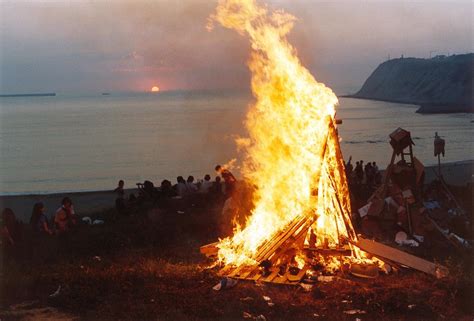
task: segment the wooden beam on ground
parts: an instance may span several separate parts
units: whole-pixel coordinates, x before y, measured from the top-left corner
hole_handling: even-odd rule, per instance
[[[395,262],[409,267],[435,276],[439,278],[442,277],[447,276],[449,272],[447,268],[441,265],[437,264],[431,262],[407,253],[386,245],[382,244],[378,242],[362,238],[359,238],[358,242],[353,243],[361,249],[376,256],[379,256]]]

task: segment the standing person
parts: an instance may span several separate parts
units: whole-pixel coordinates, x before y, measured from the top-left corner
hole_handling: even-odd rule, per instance
[[[39,202],[34,204],[31,217],[30,219],[30,223],[34,231],[35,232],[41,234],[47,234],[52,235],[53,233],[51,229],[49,227],[47,218],[45,214],[45,208],[43,202]]]
[[[178,196],[182,197],[186,196],[187,192],[187,189],[186,182],[182,176],[178,176],[177,179],[176,190],[176,194],[177,192]]]
[[[186,183],[187,190],[188,194],[195,194],[193,193],[197,192],[198,188],[194,183],[194,177],[192,176],[188,176]]]
[[[352,158],[352,156],[350,156],[348,161],[345,165],[346,175],[346,177],[350,184],[351,181],[353,169],[353,166],[351,162]]]
[[[213,183],[211,190],[214,195],[216,198],[220,198],[223,194],[222,189],[221,177],[220,176],[216,176],[215,180]]]
[[[228,169],[224,168],[220,165],[217,165],[215,168],[216,172],[221,175],[224,181],[225,187],[225,194],[226,198],[231,197],[233,194],[235,190],[236,182],[237,181],[235,177]]]
[[[373,171],[372,167],[371,162],[368,162],[365,166],[364,170],[365,172],[366,180],[366,184],[370,186],[373,182]]]
[[[56,228],[59,233],[63,233],[69,230],[77,224],[77,219],[74,210],[73,206],[72,201],[69,197],[64,197],[61,203],[63,205],[56,211],[54,221]]]
[[[201,193],[207,194],[210,190],[212,188],[213,184],[210,180],[211,180],[211,178],[209,174],[206,174],[202,183],[201,184],[199,191]]]
[[[118,197],[119,197],[123,198],[125,193],[124,190],[124,182],[123,180],[119,180],[118,185],[114,190],[114,191],[112,192],[117,193]]]
[[[356,184],[360,184],[362,182],[363,176],[363,170],[361,162],[356,162],[355,173]]]
[[[377,165],[375,161],[372,164],[372,168],[374,176],[374,182],[377,186],[378,185],[381,183],[381,174]]]

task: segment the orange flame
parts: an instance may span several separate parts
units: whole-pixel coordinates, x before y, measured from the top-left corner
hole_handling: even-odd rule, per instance
[[[343,159],[341,155],[336,155],[338,142],[329,137],[329,122],[333,121],[338,100],[332,90],[315,80],[308,70],[302,66],[293,47],[288,43],[286,36],[292,28],[296,17],[281,11],[269,12],[268,8],[257,4],[255,0],[220,0],[216,12],[211,18],[226,27],[233,29],[249,38],[252,48],[251,57],[248,64],[252,74],[252,90],[257,102],[249,110],[246,121],[249,137],[245,142],[246,157],[243,163],[242,174],[257,186],[254,200],[256,205],[244,228],[237,227],[233,236],[220,241],[218,257],[223,263],[237,265],[255,263],[253,256],[261,245],[287,226],[296,217],[304,216],[317,218],[311,228],[317,238],[316,245],[326,244],[331,247],[340,243],[340,237],[355,238],[348,215],[351,211],[348,190],[345,175],[338,162]],[[322,157],[324,149],[327,157]]]

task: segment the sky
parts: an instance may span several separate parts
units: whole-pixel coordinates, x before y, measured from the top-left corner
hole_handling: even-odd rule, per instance
[[[218,25],[211,31],[205,30],[208,18],[215,8],[216,1],[207,0],[103,1],[13,1],[1,0],[0,5],[0,93],[57,92],[149,91],[155,84],[163,90],[244,89],[249,87],[250,76],[246,64],[250,48],[246,38]],[[356,91],[375,68],[389,57],[425,57],[440,54],[457,54],[473,52],[473,26],[474,6],[472,0],[442,1],[336,0],[331,1],[273,0],[267,2],[271,8],[283,9],[298,18],[289,38],[303,63],[318,80],[330,86],[339,94]]]

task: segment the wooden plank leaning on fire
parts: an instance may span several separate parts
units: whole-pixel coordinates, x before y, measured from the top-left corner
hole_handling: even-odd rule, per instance
[[[438,278],[444,277],[448,275],[449,271],[446,267],[431,262],[383,244],[379,243],[375,241],[363,238],[359,238],[357,242],[349,241],[364,251],[374,255],[374,256],[384,258],[409,267],[435,276]]]
[[[264,249],[258,251],[254,258],[259,263],[267,259],[289,238],[300,228],[306,225],[311,226],[310,221],[314,220],[314,218],[310,217],[309,218],[304,214],[297,216],[302,219],[298,219],[295,225],[286,228],[282,235],[281,233],[276,241],[271,240],[264,245]],[[321,159],[325,158],[329,137],[331,134],[331,130],[329,130],[324,140],[323,146],[321,146],[319,154]],[[334,128],[333,119],[328,116],[325,118],[325,122],[328,128]],[[321,173],[321,167],[318,174],[316,172],[314,186],[318,186]]]
[[[329,139],[332,140],[336,155],[336,162],[339,174],[339,185],[349,194],[349,190],[347,180],[345,172],[345,167],[337,133],[333,123],[330,123],[329,128]],[[350,238],[356,240],[357,236],[351,222],[348,222],[348,218],[352,217],[349,209],[347,204],[346,204],[340,200],[340,195],[337,193],[336,184],[332,176],[329,172],[328,175],[332,187],[335,193],[335,198],[342,215],[348,234]]]
[[[309,217],[303,214],[294,218],[286,228],[282,232],[278,233],[269,241],[264,243],[253,257],[256,262],[260,263],[270,258],[270,256],[275,263],[280,256],[284,254],[285,250],[291,247],[296,242],[301,243],[301,239],[305,237],[307,231],[316,218],[312,217]],[[221,275],[229,275],[241,277],[241,272],[243,277],[251,276],[252,279],[259,279],[254,274],[259,267],[255,264],[254,268],[244,265],[236,267],[227,264],[219,273]],[[201,247],[201,253],[205,254],[209,256],[218,253],[217,243],[213,243]],[[329,131],[320,150],[321,159],[325,158],[326,150],[331,130]],[[329,116],[324,120],[329,128],[334,128],[333,119]],[[318,186],[320,176],[320,172],[315,175],[316,182],[315,182],[314,186]],[[284,248],[278,249],[284,244]],[[304,248],[301,245],[301,250]],[[271,276],[273,277],[273,272]]]

